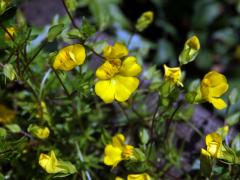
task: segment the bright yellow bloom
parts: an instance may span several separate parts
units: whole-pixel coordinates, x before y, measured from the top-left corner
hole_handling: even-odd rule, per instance
[[[216,158],[220,158],[221,156],[222,143],[222,139],[221,135],[215,132],[212,133],[207,135],[205,139],[205,142],[207,147],[207,151],[212,157]]]
[[[4,105],[0,104],[0,123],[6,124],[11,122],[15,117],[16,114],[15,111],[9,109]]]
[[[62,71],[67,71],[71,70],[75,67],[84,63],[86,56],[85,50],[84,46],[83,46],[79,44],[73,44],[75,45],[70,45],[65,47],[59,51],[55,58],[53,65],[53,68],[55,69],[64,70]]]
[[[51,150],[50,155],[45,154],[41,153],[39,159],[39,163],[42,168],[48,173],[59,173],[64,170],[59,167],[59,163],[55,155],[54,151],[52,151]]]
[[[105,148],[104,163],[105,164],[109,166],[113,166],[113,167],[117,166],[118,163],[123,160],[127,160],[131,158],[133,154],[134,147],[130,145],[124,145],[125,139],[124,135],[120,134],[116,134],[112,139],[112,143],[107,145],[106,146]]]
[[[138,19],[135,27],[139,32],[140,30],[140,32],[144,30],[153,22],[154,14],[152,11],[148,11],[144,12]]]
[[[151,180],[151,178],[147,173],[143,173],[141,174],[131,174],[127,176],[127,180]]]
[[[141,174],[131,174],[127,176],[127,180],[151,180],[151,178],[147,173],[143,173]],[[124,180],[124,179],[120,177],[116,177],[115,180]]]
[[[14,37],[16,35],[16,29],[14,27],[9,27],[5,29],[9,32],[7,33],[6,31],[4,36],[5,36],[5,40],[11,40],[12,38],[11,37]],[[11,34],[9,35],[9,34]],[[12,35],[10,36],[10,35]]]
[[[109,60],[110,59],[119,59],[123,57],[128,55],[128,51],[127,47],[123,44],[119,42],[117,42],[112,46],[109,45],[107,46],[103,49],[103,57],[104,57]]]
[[[50,133],[50,131],[48,127],[41,127],[37,125],[30,125],[28,128],[28,132],[32,133],[34,136],[38,138],[43,140],[47,138],[48,138],[48,137]]]
[[[50,155],[49,155],[41,153],[39,157],[39,165],[48,173],[53,174],[57,173],[68,174],[72,174],[76,172],[77,171],[75,167],[71,162],[67,161],[62,161],[57,159],[53,150],[52,152],[51,150]]]
[[[118,52],[116,47],[123,46],[117,43],[109,50],[104,50],[104,56],[108,59],[97,69],[96,74],[98,81],[95,86],[95,91],[98,96],[106,103],[110,103],[114,101],[114,99],[120,102],[126,101],[130,96],[137,88],[139,84],[139,81],[137,77],[141,71],[141,67],[137,63],[136,58],[132,56],[126,57],[123,61],[117,58],[124,58],[127,54],[127,49],[123,48]]]
[[[183,86],[183,85],[181,81],[181,71],[180,67],[177,67],[171,68],[164,64],[164,69],[165,73],[164,76],[165,80],[171,82],[173,84],[180,85],[178,86]]]
[[[228,85],[227,80],[225,76],[215,71],[212,71],[206,74],[201,82],[201,87],[200,87],[202,98],[207,101],[211,103],[212,103],[215,108],[220,109],[226,108],[227,105],[226,104],[220,97],[222,95],[228,90]]]

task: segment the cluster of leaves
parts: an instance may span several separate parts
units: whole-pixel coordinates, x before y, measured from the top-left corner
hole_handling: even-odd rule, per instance
[[[183,123],[194,130],[203,141],[205,135],[190,121],[196,106],[195,98],[198,94],[199,80],[192,81],[187,73],[185,79],[191,83],[184,83],[184,88],[179,87],[175,84],[170,83],[160,70],[153,64],[145,66],[144,59],[148,57],[150,48],[157,48],[155,64],[160,65],[167,62],[176,65],[178,61],[172,43],[167,38],[162,38],[157,42],[150,42],[143,38],[140,33],[149,25],[144,23],[148,18],[139,19],[133,31],[139,32],[132,37],[131,32],[131,24],[119,8],[120,0],[81,0],[62,0],[61,5],[65,8],[67,16],[57,17],[48,29],[29,26],[20,8],[22,1],[13,1],[4,5],[5,1],[1,1],[0,8],[0,55],[1,59],[0,66],[1,70],[0,83],[0,106],[4,104],[7,108],[0,107],[0,163],[1,178],[20,179],[39,179],[68,176],[69,179],[114,179],[117,175],[126,178],[128,174],[147,173],[154,179],[171,177],[176,178],[178,172],[182,178],[192,178],[187,174],[192,173],[197,178],[204,176],[212,177],[235,178],[239,176],[240,135],[235,128],[239,121],[240,113],[236,110],[239,103],[238,89],[234,88],[229,91],[226,111],[215,112],[225,119],[225,124],[235,131],[233,141],[229,140],[229,136],[223,137],[223,143],[226,150],[234,161],[226,161],[213,157],[200,159],[200,149],[194,149],[186,151],[185,140],[177,137],[177,125]],[[129,46],[130,54],[136,56],[143,69],[140,79],[141,83],[138,89],[126,102],[106,104],[96,96],[94,90],[96,66],[101,62],[103,49],[108,45],[107,37],[115,41],[122,41]],[[212,37],[220,41],[206,46],[198,53],[199,48],[191,49],[186,42],[179,56],[179,63],[181,68],[189,67],[194,63],[188,64],[198,56],[198,60],[193,62],[200,68],[209,69],[213,64],[213,54],[219,55],[218,64],[232,57],[228,54],[237,43],[235,28],[225,28],[213,33]],[[103,164],[104,150],[105,146],[111,143],[111,137],[119,132],[123,133],[135,148],[135,160],[123,161],[111,172],[111,168]],[[206,30],[220,14],[221,3],[213,0],[209,1],[201,0],[194,4],[196,10],[192,21],[194,33],[199,35],[201,43],[206,41],[208,35]],[[66,44],[74,44],[76,43],[83,45],[87,51],[86,63],[68,72],[55,70],[52,66],[56,54]],[[68,169],[67,173],[49,174],[39,165],[39,158],[42,153],[53,151],[64,161]],[[163,29],[166,34],[175,38],[178,36],[176,30],[164,17],[164,11],[155,12],[156,19],[155,24]],[[72,15],[78,8],[82,9],[87,8],[91,14],[89,17],[80,17],[80,23],[76,24]],[[181,165],[187,160],[183,157],[187,152],[190,160],[191,153],[195,153],[187,169]],[[164,10],[164,1],[153,1],[154,5]],[[43,131],[39,137],[38,127],[48,127],[50,131]],[[234,27],[239,28],[237,16],[231,22]],[[106,33],[110,29],[114,30],[113,37]],[[183,76],[177,80],[178,85],[184,80]],[[9,27],[13,27],[16,33],[11,33]],[[13,115],[6,121],[7,114]],[[210,46],[215,51],[210,51]],[[201,170],[199,163],[201,159]]]

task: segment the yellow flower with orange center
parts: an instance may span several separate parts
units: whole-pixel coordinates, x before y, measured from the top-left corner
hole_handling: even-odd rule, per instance
[[[69,71],[73,69],[75,67],[80,65],[84,63],[86,56],[85,47],[79,44],[73,44],[75,45],[70,45],[65,47],[59,51],[55,58],[53,65],[53,68],[65,71]]]
[[[139,84],[139,81],[137,77],[141,71],[141,67],[137,63],[136,57],[130,56],[126,57],[128,53],[127,47],[120,43],[116,43],[114,46],[109,46],[105,48],[103,52],[103,56],[108,59],[96,70],[96,75],[98,80],[95,86],[95,91],[98,96],[106,103],[110,103],[116,100],[120,102],[127,101],[130,96],[137,88]]]
[[[105,164],[109,166],[113,166],[113,167],[117,166],[118,163],[123,160],[127,160],[131,158],[133,154],[134,147],[130,145],[126,145],[124,144],[125,140],[125,138],[123,134],[116,134],[112,139],[112,143],[107,145],[106,146],[105,148],[104,163]]]

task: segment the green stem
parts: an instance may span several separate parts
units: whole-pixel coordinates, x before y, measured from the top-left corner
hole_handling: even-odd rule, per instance
[[[65,0],[62,0],[62,3],[67,14],[70,19],[73,26],[78,29],[78,27],[75,22],[69,10],[68,9],[67,4],[66,6]]]
[[[71,96],[69,92],[62,81],[57,71],[53,68],[52,69],[54,72],[56,76],[64,90],[69,99],[71,99]]]
[[[181,102],[179,102],[177,107],[176,108],[173,112],[171,116],[166,122],[166,129],[164,137],[165,140],[168,136],[170,127],[172,123],[174,117],[177,112],[183,104],[182,100]]]

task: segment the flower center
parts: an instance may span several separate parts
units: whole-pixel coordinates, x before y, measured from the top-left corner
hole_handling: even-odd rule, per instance
[[[134,150],[133,146],[127,145],[126,145],[123,150],[122,155],[124,159],[128,159],[132,156],[133,152],[133,148]]]
[[[121,60],[119,59],[115,59],[117,60],[108,60],[104,63],[102,67],[103,69],[106,73],[108,77],[108,78],[112,78],[113,76],[119,72],[121,65]]]

